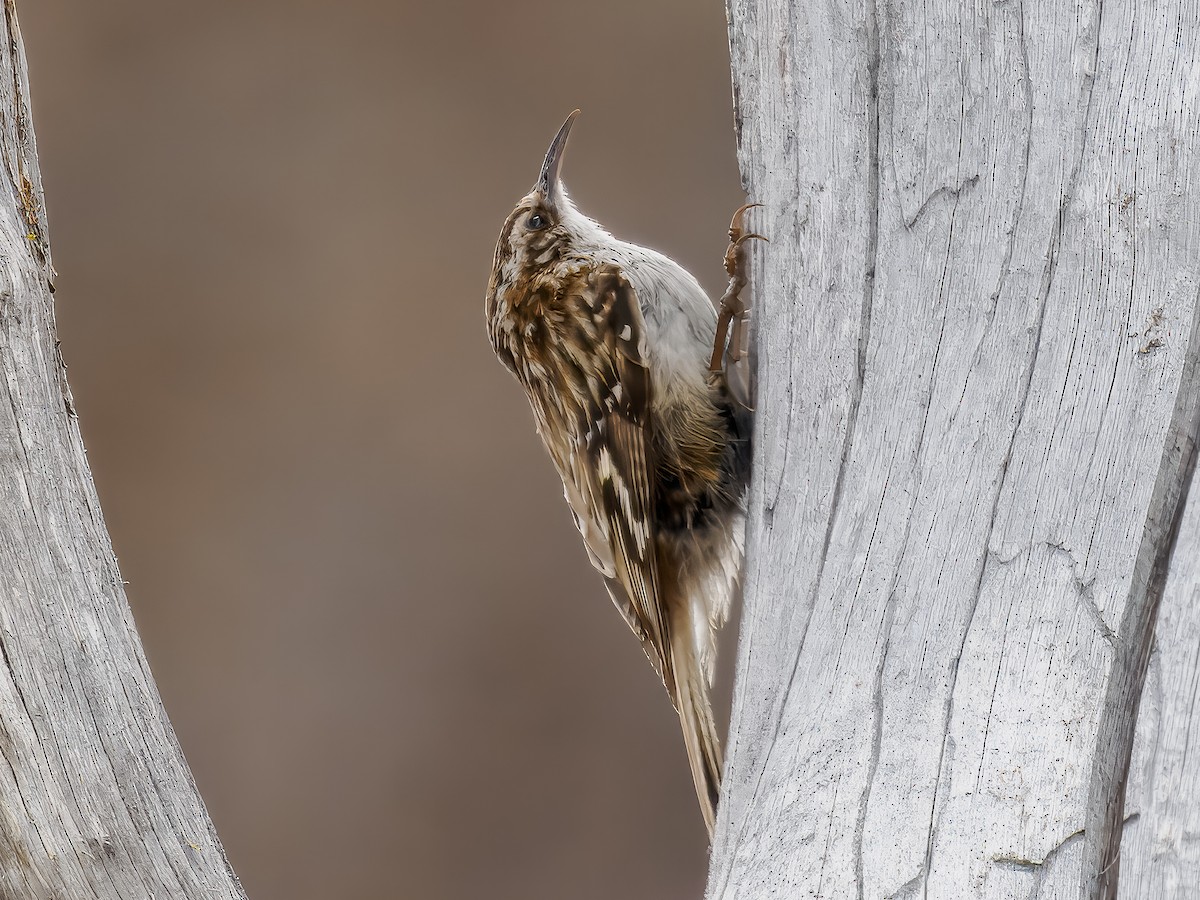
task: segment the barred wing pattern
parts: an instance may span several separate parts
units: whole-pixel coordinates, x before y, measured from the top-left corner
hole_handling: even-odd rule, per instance
[[[560,466],[567,498],[594,565],[604,574],[610,595],[638,637],[674,699],[675,692],[667,623],[660,600],[660,582],[655,551],[652,482],[654,475],[648,432],[653,387],[644,357],[643,325],[635,291],[615,266],[604,265],[581,274],[564,303],[588,310],[594,329],[588,342],[590,359],[604,362],[589,373],[593,376],[580,403],[574,404],[573,446],[566,448],[566,466]]]
[[[617,264],[570,258],[523,284],[516,303],[492,320],[492,338],[500,356],[526,388],[541,435],[563,481],[565,495],[594,567],[605,577],[607,589],[656,668],[681,719],[685,745],[704,820],[711,833],[720,786],[722,753],[708,696],[704,649],[711,644],[712,612],[725,603],[710,604],[706,597],[687,595],[707,588],[701,580],[682,585],[679,552],[681,534],[663,534],[657,521],[661,467],[678,466],[680,461],[658,459],[661,424],[646,349],[646,327],[636,290]],[[693,547],[694,534],[681,539]],[[695,646],[702,629],[707,637]]]

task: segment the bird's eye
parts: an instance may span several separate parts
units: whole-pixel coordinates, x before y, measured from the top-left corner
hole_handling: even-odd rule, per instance
[[[534,213],[527,220],[527,225],[530,229],[537,230],[546,226],[547,222],[545,218],[538,214]]]

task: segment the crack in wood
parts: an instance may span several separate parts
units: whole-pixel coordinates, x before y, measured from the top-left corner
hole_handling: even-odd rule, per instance
[[[943,185],[931,192],[921,204],[913,215],[905,220],[905,227],[910,230],[914,228],[919,221],[927,215],[936,201],[943,199],[950,199],[957,200],[962,194],[978,185],[980,181],[980,176],[976,174],[966,178],[956,185]]]
[[[872,748],[868,762],[863,796],[860,802],[853,838],[854,843],[853,856],[855,863],[858,900],[864,900],[864,869],[863,846],[866,821],[869,810],[871,793],[879,763],[881,754],[883,710],[883,677],[886,666],[889,646],[889,640],[885,639],[876,671],[872,697]],[[890,624],[884,631],[890,631]]]
[[[1089,788],[1086,826],[1089,831],[1083,876],[1084,894],[1092,900],[1116,900],[1119,878],[1119,858],[1125,798],[1135,730],[1160,607],[1197,463],[1197,446],[1200,442],[1200,291],[1193,306],[1193,320],[1176,395],[1176,402],[1147,512],[1130,589],[1119,629],[1120,643],[1111,664],[1097,728],[1097,745],[1110,750],[1096,753]]]
[[[1085,579],[1081,573],[1082,565],[1073,552],[1062,543],[1044,542],[1053,555],[1065,556],[1081,606],[1102,637],[1109,646],[1115,648],[1120,644],[1120,637],[1108,624],[1095,598],[1095,578]]]

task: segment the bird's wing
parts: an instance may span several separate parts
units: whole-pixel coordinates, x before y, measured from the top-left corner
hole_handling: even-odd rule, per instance
[[[654,513],[654,465],[649,415],[654,390],[645,356],[644,324],[634,288],[615,266],[601,265],[573,284],[579,309],[589,311],[593,325],[589,358],[594,361],[573,432],[575,442],[563,471],[565,492],[594,565],[605,575],[608,590],[674,697],[674,679],[670,660],[668,626],[660,600],[660,581],[656,561]]]

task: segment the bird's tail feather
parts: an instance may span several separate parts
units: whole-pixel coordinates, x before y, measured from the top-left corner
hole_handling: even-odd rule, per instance
[[[692,613],[684,606],[679,615],[684,621],[672,622],[671,650],[676,692],[676,704],[681,723],[687,755],[704,821],[711,837],[713,831],[722,775],[723,755],[709,696],[708,680],[703,673],[695,651],[690,619]]]

